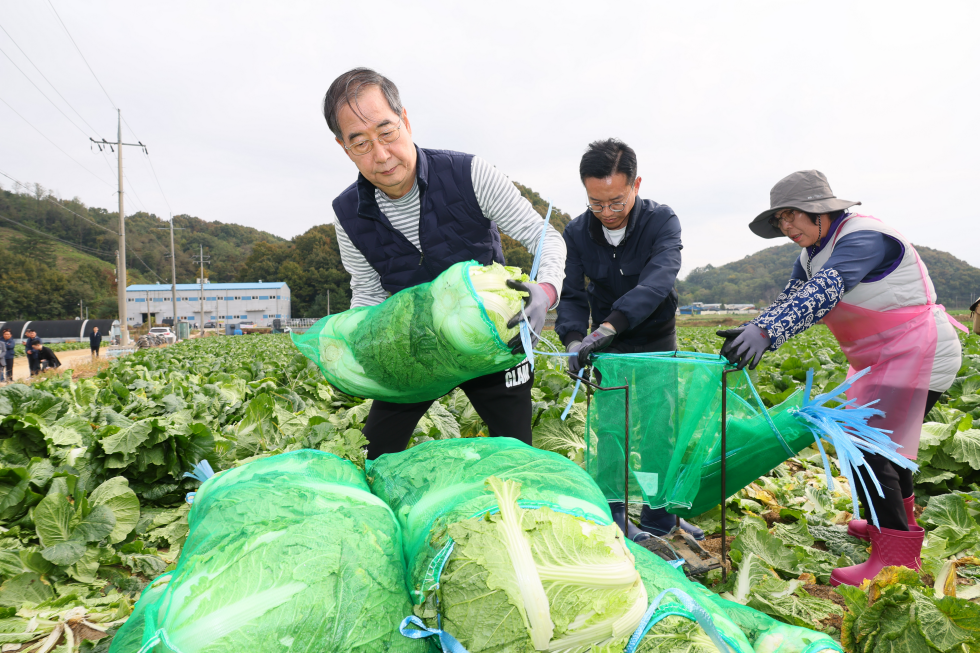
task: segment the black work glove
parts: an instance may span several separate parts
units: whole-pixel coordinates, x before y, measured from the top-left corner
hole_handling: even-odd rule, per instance
[[[548,294],[539,284],[532,282],[520,282],[509,278],[506,283],[510,288],[528,293],[525,299],[524,313],[527,317],[531,333],[531,340],[532,348],[536,343],[543,328],[550,302]],[[519,333],[507,343],[512,350],[513,355],[532,352],[525,352]],[[507,328],[515,328],[523,319],[521,313],[517,313],[507,323]]]
[[[567,358],[569,372],[573,375],[577,376],[582,368],[582,366],[579,362],[577,354],[576,356],[571,356]],[[577,340],[570,343],[566,348],[567,353],[576,353],[581,349],[583,342]]]
[[[579,367],[584,367],[589,364],[589,358],[593,352],[597,352],[606,348],[611,344],[615,337],[616,333],[615,329],[601,325],[597,329],[590,334],[583,340],[581,348],[578,351],[578,363]]]
[[[717,331],[715,334],[726,339],[719,354],[725,357],[741,371],[747,364],[750,370],[754,370],[757,366],[771,343],[770,339],[763,329],[754,324],[750,323],[735,329]]]

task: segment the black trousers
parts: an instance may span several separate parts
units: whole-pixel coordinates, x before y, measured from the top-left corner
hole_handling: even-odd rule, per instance
[[[870,521],[871,517],[870,505],[873,505],[881,527],[894,530],[909,531],[909,526],[903,500],[914,495],[913,472],[895,465],[882,456],[865,454],[865,458],[878,480],[885,496],[879,496],[866,470],[862,466],[859,472],[868,488],[870,495],[870,503],[860,483],[855,488],[866,518]],[[934,391],[929,391],[923,418],[935,405],[942,393]]]
[[[513,368],[467,381],[459,386],[470,400],[477,413],[487,425],[490,437],[512,437],[530,445],[532,409],[531,392],[533,384],[533,373],[528,362],[524,361]],[[409,404],[373,401],[363,432],[368,441],[367,458],[372,460],[384,454],[401,452],[406,448],[417,424],[434,401],[428,401]]]
[[[6,376],[5,377],[7,381],[13,381],[14,377],[13,369],[14,363],[14,358],[8,358],[10,359],[4,358],[6,359],[0,359],[0,377],[3,377],[3,369],[7,370],[6,371]]]
[[[28,362],[30,374],[32,376],[37,375],[40,371],[40,362],[37,356],[28,354],[26,357]]]

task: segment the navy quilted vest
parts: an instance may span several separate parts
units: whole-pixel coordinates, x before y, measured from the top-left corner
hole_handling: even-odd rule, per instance
[[[485,218],[475,196],[471,175],[472,155],[445,150],[432,150],[417,147],[417,180],[420,196],[419,250],[400,232],[393,228],[388,219],[380,210],[375,197],[375,187],[360,174],[356,182],[343,191],[332,203],[338,220],[352,242],[379,274],[383,289],[393,294],[403,289],[434,280],[439,274],[460,261],[475,260],[486,266],[494,261],[503,264],[504,260],[499,233],[496,224]]]

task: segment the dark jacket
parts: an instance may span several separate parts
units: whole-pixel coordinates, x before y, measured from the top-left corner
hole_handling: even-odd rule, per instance
[[[0,349],[2,349],[4,353],[3,358],[8,359],[13,359],[15,355],[15,351],[16,341],[12,338],[5,340],[0,336]]]
[[[615,248],[605,238],[600,221],[589,210],[574,219],[566,227],[563,234],[567,247],[564,286],[557,312],[556,331],[564,344],[579,340],[603,322],[610,322],[617,330],[616,343],[641,344],[673,333],[677,296],[674,286],[681,263],[681,230],[679,220],[669,206],[637,198],[630,215],[624,238]],[[585,278],[590,279],[586,289]]]
[[[454,264],[462,261],[475,260],[484,265],[494,262],[504,263],[500,236],[495,223],[485,217],[477,201],[472,183],[471,169],[473,156],[446,150],[431,150],[417,147],[416,175],[420,196],[419,236],[421,251],[392,226],[377,204],[374,186],[359,173],[356,182],[343,191],[332,203],[338,220],[351,241],[379,274],[382,287],[390,293],[430,281]]]
[[[38,362],[47,361],[53,367],[60,367],[61,363],[54,353],[49,347],[42,347],[38,353]]]
[[[32,359],[37,360],[36,354],[33,349],[33,344],[43,342],[40,338],[36,336],[32,338],[25,338],[25,354]]]
[[[91,333],[89,337],[90,344],[90,348],[93,350],[100,348],[102,339],[102,333]]]

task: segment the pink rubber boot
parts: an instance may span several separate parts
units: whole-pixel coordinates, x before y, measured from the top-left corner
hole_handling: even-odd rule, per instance
[[[890,529],[879,529],[869,524],[868,531],[871,541],[871,555],[866,562],[852,566],[833,570],[830,579],[830,585],[835,586],[842,584],[858,586],[866,579],[873,579],[885,566],[902,566],[917,570],[921,568],[920,554],[925,532],[920,528],[916,531],[902,531]]]
[[[847,534],[866,541],[871,541],[868,532],[868,524],[867,520],[859,519],[849,521]],[[909,530],[913,532],[924,530],[916,522],[914,515],[914,495],[903,499],[908,521]]]

